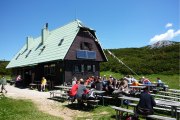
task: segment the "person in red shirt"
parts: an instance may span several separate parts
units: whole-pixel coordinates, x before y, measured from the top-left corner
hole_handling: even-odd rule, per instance
[[[76,84],[74,84],[69,92],[69,95],[72,101],[75,101],[76,97],[76,95],[80,81],[79,83],[79,79],[78,81],[77,79]]]

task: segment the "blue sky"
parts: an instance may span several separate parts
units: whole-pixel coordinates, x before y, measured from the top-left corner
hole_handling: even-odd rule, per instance
[[[83,0],[0,0],[0,59],[11,60],[13,56],[17,53],[26,42],[26,37],[31,36],[34,38],[40,36],[41,30],[45,23],[49,22],[49,29],[52,30],[62,26],[76,19],[76,18],[80,20],[87,26],[92,28],[96,30],[96,34],[99,39],[101,44],[104,49],[111,48],[119,48],[142,47],[153,43],[162,40],[167,39],[175,41],[179,41],[180,33],[180,0],[89,0],[91,1]]]

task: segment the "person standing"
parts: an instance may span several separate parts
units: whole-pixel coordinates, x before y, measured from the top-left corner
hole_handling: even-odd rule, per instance
[[[7,91],[5,87],[5,86],[7,83],[5,76],[3,75],[1,79],[1,84],[2,84],[1,88],[1,92],[2,94],[4,89],[5,93],[7,93]]]

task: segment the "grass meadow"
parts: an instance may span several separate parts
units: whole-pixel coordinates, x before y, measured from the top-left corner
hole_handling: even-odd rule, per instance
[[[137,75],[139,76],[133,75],[138,81],[139,77],[145,76],[143,77],[150,78],[148,79],[152,82],[157,82],[157,77],[161,78],[161,79],[165,84],[169,86],[170,89],[180,89],[180,76],[177,74],[171,75],[157,74],[154,74],[150,75]],[[111,75],[117,79],[123,78],[125,76],[121,74],[108,71],[104,71],[100,73],[101,76],[105,75],[107,76]]]
[[[0,120],[61,120],[60,118],[49,115],[42,112],[38,111],[37,107],[30,101],[28,100],[21,100],[13,99],[5,97],[4,98],[2,94],[0,97]]]
[[[61,120],[61,118],[49,115],[42,112],[38,111],[37,107],[29,100],[20,100],[3,97],[4,96],[0,95],[0,120]],[[115,120],[115,111],[109,106],[101,106],[101,105],[89,111],[84,111],[86,112],[82,114],[74,117],[73,119],[78,120]],[[179,75],[166,75],[155,74],[151,75],[140,75],[149,78],[152,82],[156,82],[156,78],[159,77],[160,77],[163,82],[169,86],[169,88],[176,89],[180,89],[180,82]],[[105,75],[107,76],[111,75],[116,78],[119,79],[123,77],[124,77],[124,75],[107,71],[105,72],[101,72],[100,74],[101,76]],[[170,113],[162,113],[162,115],[167,115]],[[136,76],[133,76],[137,79],[140,79]]]

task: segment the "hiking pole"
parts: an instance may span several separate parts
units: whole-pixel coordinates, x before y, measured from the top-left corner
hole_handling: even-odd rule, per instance
[[[107,49],[106,49],[110,55],[114,57],[114,58],[118,60],[118,62],[125,66],[126,67],[133,73],[140,78],[136,73],[137,72],[135,72],[129,67],[121,60],[118,58],[111,52]]]

